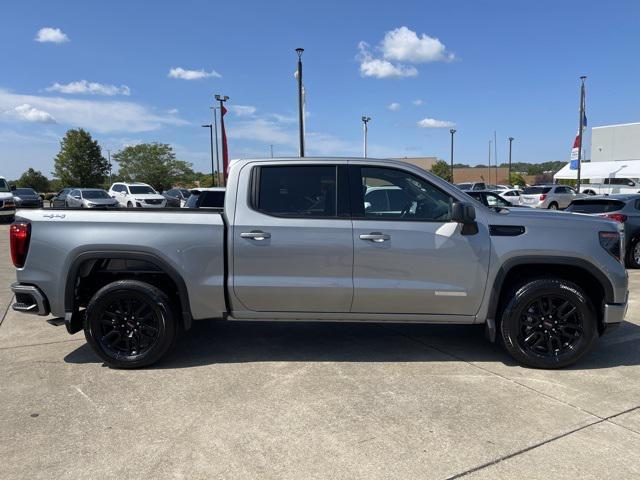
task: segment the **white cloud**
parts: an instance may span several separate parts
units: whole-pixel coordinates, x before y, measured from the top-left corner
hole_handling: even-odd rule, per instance
[[[262,142],[266,144],[273,144],[289,146],[297,146],[297,137],[294,131],[286,129],[278,122],[262,118],[256,118],[256,119],[234,122],[233,126],[228,129],[227,134],[231,139],[248,140]]]
[[[40,29],[36,34],[35,41],[43,43],[47,42],[54,43],[64,43],[70,41],[67,35],[58,28],[45,27]]]
[[[388,105],[388,109],[392,111],[398,111],[401,107],[400,103],[396,102],[394,102]]]
[[[404,26],[402,26],[386,33],[384,38],[380,45],[381,50],[384,58],[389,60],[414,63],[422,63],[440,61],[449,61],[455,58],[453,54],[446,51],[445,45],[441,43],[439,39],[427,35],[423,33],[419,36],[415,32]]]
[[[173,108],[168,110],[167,109],[167,113],[173,115],[177,114],[180,111],[176,108]]]
[[[219,73],[212,69],[211,72],[207,72],[203,69],[197,70],[187,70],[180,67],[175,68],[171,68],[168,75],[171,78],[175,78],[187,80],[197,80],[212,77],[219,78],[223,77]]]
[[[56,123],[56,121],[52,115],[47,112],[34,107],[28,103],[24,103],[4,111],[4,115],[17,120],[35,123]]]
[[[411,77],[415,76],[419,73],[416,68],[412,66],[408,66],[400,64],[393,64],[387,60],[374,58],[369,50],[369,45],[365,42],[360,42],[358,46],[359,52],[356,57],[360,64],[360,72],[362,76],[380,78],[394,78]]]
[[[15,110],[18,106],[25,116],[35,119],[29,121],[46,121],[46,117],[37,112],[42,112],[54,118],[57,123],[75,127],[82,127],[102,133],[119,132],[139,132],[156,130],[165,126],[179,126],[189,124],[184,120],[171,115],[162,115],[155,113],[145,106],[135,103],[126,101],[73,99],[69,98],[16,94],[0,88],[0,111]]]
[[[356,58],[360,63],[360,72],[362,76],[380,78],[397,78],[418,76],[418,71],[415,66],[406,64],[415,64],[439,61],[450,61],[455,58],[454,54],[447,51],[445,45],[438,39],[422,33],[419,37],[415,32],[404,26],[387,32],[375,51],[381,53],[381,59],[371,53],[369,44],[363,41],[359,42]]]
[[[232,112],[238,116],[247,117],[247,116],[251,116],[255,114],[257,110],[257,108],[253,106],[239,105],[232,105],[229,107]]]
[[[424,104],[424,101],[420,99],[417,99],[412,101],[413,105],[419,106]]]
[[[130,95],[130,88],[125,85],[117,86],[115,85],[103,84],[96,82],[90,82],[86,80],[81,80],[79,81],[72,82],[65,84],[55,83],[49,87],[46,88],[47,91],[54,91],[67,94],[89,94],[110,96],[119,95],[117,94],[128,96]]]
[[[422,128],[445,128],[454,127],[455,123],[449,121],[441,120],[430,118],[424,118],[417,123],[418,126]]]

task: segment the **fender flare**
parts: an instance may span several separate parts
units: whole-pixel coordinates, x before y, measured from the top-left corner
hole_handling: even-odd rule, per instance
[[[592,263],[584,259],[573,257],[541,255],[535,255],[533,256],[524,256],[511,259],[505,261],[496,275],[491,292],[487,314],[487,318],[495,320],[500,299],[505,280],[511,270],[518,266],[535,264],[539,265],[543,264],[571,266],[583,269],[592,275],[602,285],[604,292],[604,298],[606,303],[614,303],[614,289],[612,283],[603,272]]]
[[[178,289],[182,318],[185,330],[190,329],[192,322],[192,317],[187,288],[184,280],[177,270],[165,261],[156,255],[147,252],[137,251],[97,250],[95,251],[86,251],[79,254],[72,262],[68,270],[65,286],[64,302],[65,316],[65,323],[70,333],[74,333],[80,330],[82,326],[77,324],[82,320],[77,318],[75,304],[75,284],[78,274],[80,266],[85,262],[89,260],[116,259],[135,260],[140,260],[145,261],[154,265],[171,278],[176,285]]]

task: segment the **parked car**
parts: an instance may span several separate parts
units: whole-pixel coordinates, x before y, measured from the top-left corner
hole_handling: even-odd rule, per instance
[[[31,188],[14,188],[12,192],[16,208],[43,208],[43,200],[37,192]]]
[[[70,191],[66,198],[66,207],[83,208],[119,208],[120,205],[118,201],[110,196],[107,191],[100,189],[75,189]]]
[[[517,208],[531,208],[525,205],[513,204],[511,203],[500,195],[494,192],[490,191],[468,191],[467,194],[472,197],[484,204],[484,205],[492,208],[496,207]]]
[[[15,296],[14,311],[63,317],[70,334],[83,330],[90,347],[107,365],[123,368],[143,367],[159,360],[174,342],[178,327],[190,328],[193,321],[209,319],[404,322],[484,324],[490,340],[499,335],[507,351],[522,364],[539,368],[557,368],[572,364],[588,352],[599,335],[622,322],[627,308],[628,278],[621,260],[621,226],[612,221],[595,217],[554,212],[543,214],[532,209],[476,209],[466,194],[444,180],[408,163],[386,160],[307,157],[303,159],[236,160],[230,165],[224,209],[187,209],[179,214],[161,210],[121,211],[117,217],[102,211],[70,210],[55,219],[27,210],[11,228],[11,251],[18,281],[11,286]],[[399,189],[407,202],[400,211],[392,204],[387,211],[365,209],[365,192],[382,185]]]
[[[55,208],[66,207],[66,198],[69,193],[73,188],[64,188],[58,192],[50,201],[50,207]]]
[[[188,189],[180,188],[174,188],[169,190],[162,193],[163,196],[166,200],[166,207],[172,207],[179,208],[184,207],[188,198],[190,197],[191,193]]]
[[[624,225],[625,239],[625,262],[628,268],[640,268],[640,194],[617,194],[619,195],[598,196],[594,196],[587,198],[574,200],[566,210],[575,213],[594,215],[610,219],[619,222]]]
[[[486,184],[483,182],[467,182],[463,183],[459,183],[455,184],[455,186],[464,191],[481,190],[486,190],[487,188]]]
[[[109,195],[116,199],[121,206],[129,208],[165,208],[167,200],[162,195],[157,193],[150,185],[142,183],[114,183],[109,190]]]
[[[6,181],[5,177],[0,177],[0,219],[2,219],[10,222],[14,220],[15,214],[15,205],[12,193],[11,194],[10,188]]]
[[[500,190],[496,190],[495,193],[497,193],[503,198],[513,205],[521,205],[521,190],[513,188],[508,189]]]
[[[189,192],[191,193],[185,205],[185,208],[216,208],[221,209],[224,207],[225,193],[226,188],[218,187],[210,187],[212,188],[193,189]]]
[[[598,181],[591,179],[589,183],[582,184],[581,189],[582,193],[593,195],[629,194],[640,193],[640,179],[636,178],[605,178]]]
[[[568,186],[554,184],[552,185],[537,185],[524,188],[520,196],[521,204],[536,208],[557,210],[566,208],[575,199],[587,196],[583,194],[577,194],[574,189]]]

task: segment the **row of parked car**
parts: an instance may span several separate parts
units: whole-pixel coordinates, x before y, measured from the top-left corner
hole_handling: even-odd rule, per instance
[[[50,208],[83,208],[100,209],[123,208],[222,208],[224,203],[225,188],[199,188],[195,189],[173,188],[160,194],[148,184],[140,183],[118,183],[113,184],[108,191],[97,188],[64,188],[48,200]],[[0,219],[12,221],[18,208],[44,208],[45,194],[40,194],[31,188],[11,188],[5,178],[0,177]]]
[[[159,194],[151,185],[141,183],[118,183],[113,184],[108,191],[102,189],[88,188],[64,188],[50,200],[50,206],[56,208],[163,208],[167,207],[180,208],[223,208],[225,188],[202,188],[194,189],[174,188]]]

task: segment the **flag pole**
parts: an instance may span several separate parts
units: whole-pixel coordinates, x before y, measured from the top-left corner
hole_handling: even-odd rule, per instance
[[[585,110],[585,82],[586,76],[580,76],[581,84],[580,102],[579,125],[579,135],[578,162],[577,175],[576,190],[579,194],[580,191],[581,179],[581,166],[583,142],[583,133]]]

